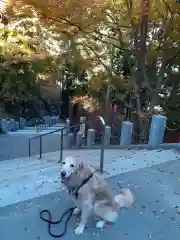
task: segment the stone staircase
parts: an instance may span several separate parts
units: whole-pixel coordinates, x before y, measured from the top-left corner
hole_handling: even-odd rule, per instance
[[[49,194],[60,190],[61,186],[59,172],[59,167],[58,163],[59,159],[59,152],[52,152],[44,154],[41,160],[37,156],[33,156],[30,158],[19,158],[0,162],[0,207],[26,200]],[[172,161],[180,158],[180,153],[173,150],[140,150],[123,150],[120,149],[116,150],[105,150],[104,163],[104,175],[106,178],[127,172],[136,170],[141,168],[150,167],[154,165],[166,162],[171,160]],[[64,157],[71,155],[77,158],[83,159],[96,168],[99,168],[100,150],[91,149],[89,150],[63,150]]]

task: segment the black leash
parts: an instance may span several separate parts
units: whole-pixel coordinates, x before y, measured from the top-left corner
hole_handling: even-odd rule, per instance
[[[40,218],[44,221],[48,223],[48,232],[52,237],[57,238],[63,237],[66,234],[67,230],[67,225],[72,215],[74,210],[77,207],[74,207],[70,208],[62,214],[62,215],[60,219],[61,220],[56,221],[52,221],[52,215],[50,211],[48,210],[42,210],[40,213]],[[68,216],[65,222],[64,229],[64,230],[61,234],[57,235],[52,233],[51,231],[51,227],[52,223],[54,225],[61,223],[61,222],[66,215]],[[47,219],[46,217],[45,219],[42,215],[45,213],[49,214],[48,215]]]
[[[52,215],[50,211],[45,209],[40,212],[40,218],[44,221],[48,223],[48,232],[52,237],[57,238],[63,237],[66,233],[67,231],[67,227],[68,223],[71,218],[73,214],[73,212],[76,207],[71,207],[73,208],[70,208],[63,213],[60,219],[61,220],[56,221],[52,221]],[[52,233],[51,230],[51,225],[55,225],[61,223],[61,222],[66,215],[67,217],[67,218],[65,222],[64,229],[64,230],[61,234],[57,235]],[[74,188],[70,189],[70,193],[75,195],[76,198],[78,198],[78,193],[79,189],[91,179],[93,175],[93,172],[88,178],[83,180],[82,184],[76,188]],[[43,217],[44,212],[45,213],[49,215],[48,216],[47,218]]]

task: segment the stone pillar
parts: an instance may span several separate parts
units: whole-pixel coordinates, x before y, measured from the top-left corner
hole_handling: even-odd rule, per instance
[[[22,117],[20,117],[20,122],[19,120],[20,126],[21,127],[19,128],[24,129],[26,122],[26,120]]]
[[[61,131],[61,134],[63,134],[63,149],[67,149],[68,147],[68,141],[67,134],[62,133]]]
[[[68,148],[70,148],[71,149],[73,145],[74,141],[74,137],[73,133],[69,133],[67,136],[68,142]]]
[[[84,138],[85,136],[85,130],[86,124],[84,122],[86,121],[86,117],[80,117],[80,131],[82,132],[83,136]]]
[[[7,129],[9,133],[11,130],[11,124],[10,120],[7,120]]]
[[[51,117],[49,117],[48,122],[48,126],[51,127],[52,125],[52,121]]]
[[[69,133],[70,132],[70,121],[68,117],[66,120],[66,127],[69,127],[69,129],[66,130],[66,133]]]
[[[10,131],[15,131],[16,129],[16,123],[14,119],[10,119]]]
[[[47,121],[47,127],[50,127],[51,125],[51,118],[52,117],[48,116]]]
[[[93,129],[88,129],[87,136],[87,147],[90,148],[91,148],[94,143],[95,139],[95,130]]]
[[[52,117],[50,115],[49,120],[49,126],[50,128],[53,124]]]
[[[1,122],[2,133],[7,134],[8,133],[8,129],[7,120],[6,119],[2,119]]]
[[[17,120],[15,123],[15,130],[19,130],[20,126],[19,122]]]
[[[152,118],[151,126],[149,135],[149,139],[148,143],[150,147],[155,148],[159,146],[163,141],[164,137],[164,132],[165,130],[167,117],[162,115],[153,115]]]
[[[58,121],[58,117],[54,117],[54,126]]]
[[[130,145],[132,142],[133,125],[133,123],[129,121],[126,121],[122,123],[121,133],[120,140],[120,145],[123,146]]]
[[[51,125],[51,126],[54,125],[54,117],[52,115],[50,119]]]
[[[66,135],[66,133],[63,137],[63,147],[66,149],[71,149],[73,145],[73,142],[74,138],[73,133],[69,133],[69,134]]]
[[[80,131],[78,131],[76,137],[76,146],[80,147],[83,143],[83,133]]]
[[[50,125],[50,121],[49,123],[50,117],[48,116],[44,116],[44,118],[43,118],[45,122],[45,126],[45,127],[49,127]],[[44,126],[44,123],[42,123],[43,124]]]
[[[59,117],[55,117],[55,123],[53,124],[57,124],[59,120]]]
[[[53,126],[54,125],[57,123],[57,120],[55,116],[52,116],[51,121]]]
[[[110,145],[111,135],[111,127],[109,126],[105,126],[105,130],[104,143],[105,147],[106,146]]]

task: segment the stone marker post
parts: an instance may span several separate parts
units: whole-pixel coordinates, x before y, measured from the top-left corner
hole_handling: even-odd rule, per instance
[[[121,133],[120,140],[120,145],[123,146],[130,145],[132,142],[133,125],[133,123],[129,121],[126,121],[122,123]]]
[[[25,119],[22,117],[21,116],[19,121],[20,125],[20,129],[24,129],[25,125]]]
[[[80,131],[78,131],[76,137],[76,146],[79,147],[82,145],[83,141],[83,133]]]
[[[87,136],[87,147],[90,148],[91,148],[94,143],[95,139],[95,130],[93,129],[88,129]]]
[[[15,131],[16,129],[16,124],[14,119],[10,119],[10,129],[11,127],[10,131]]]
[[[159,146],[163,141],[164,137],[164,135],[166,124],[167,117],[162,115],[153,115],[152,118],[151,126],[150,130],[149,139],[148,143],[150,147],[155,148]]]
[[[1,122],[2,133],[7,134],[8,132],[7,120],[6,119],[2,119]]]
[[[104,143],[105,147],[106,146],[110,145],[111,135],[111,127],[109,126],[105,126],[105,130]]]

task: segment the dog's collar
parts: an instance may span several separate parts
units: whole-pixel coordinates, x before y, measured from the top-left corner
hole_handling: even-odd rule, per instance
[[[78,193],[79,189],[83,186],[92,178],[94,174],[92,173],[87,177],[89,178],[84,179],[81,184],[77,187],[73,187],[69,189],[69,193],[75,196],[76,200],[78,197]]]

